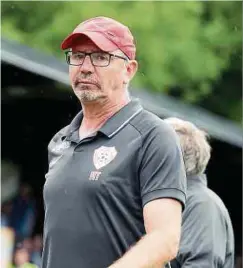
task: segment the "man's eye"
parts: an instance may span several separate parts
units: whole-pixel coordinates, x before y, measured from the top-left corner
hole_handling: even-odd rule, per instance
[[[101,61],[107,60],[107,58],[108,58],[106,54],[95,54],[95,59]]]
[[[72,57],[72,59],[76,60],[80,60],[83,59],[84,55],[82,54],[73,54]]]

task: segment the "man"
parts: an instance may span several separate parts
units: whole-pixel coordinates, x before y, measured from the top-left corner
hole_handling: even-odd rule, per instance
[[[8,264],[8,268],[39,268],[34,264],[30,263],[30,257],[29,253],[27,249],[23,247],[19,248],[17,248],[14,255],[14,263],[9,265]]]
[[[10,223],[11,228],[13,228],[15,232],[15,240],[17,241],[21,241],[26,238],[30,237],[33,231],[35,223],[36,217],[36,203],[32,195],[32,190],[29,184],[24,183],[20,185],[19,193],[14,199],[12,203],[12,208],[10,216],[10,220],[9,225]]]
[[[62,49],[67,50],[66,54],[72,88],[82,106],[82,111],[73,120],[70,125],[61,130],[54,136],[49,145],[49,168],[44,189],[45,214],[44,235],[43,268],[137,268],[160,267],[175,257],[178,249],[181,225],[181,212],[185,202],[185,174],[181,151],[174,130],[154,115],[144,110],[138,102],[130,99],[128,91],[128,84],[136,73],[138,64],[135,58],[136,47],[130,30],[122,24],[112,19],[104,17],[96,17],[79,24],[72,33],[62,42]]]
[[[206,176],[204,173],[210,158],[210,146],[207,141],[207,137],[205,133],[197,128],[192,123],[175,118],[169,118],[164,120],[171,125],[175,130],[179,137],[183,154],[187,177],[187,197],[186,208],[183,213],[182,224],[182,234],[179,252],[175,260],[171,264],[172,268],[184,267],[203,268],[234,268],[234,240],[232,224],[227,210],[221,199],[212,191],[207,186]]]

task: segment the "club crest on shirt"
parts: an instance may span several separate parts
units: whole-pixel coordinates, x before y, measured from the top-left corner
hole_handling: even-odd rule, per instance
[[[116,149],[115,147],[111,147],[101,146],[101,147],[97,149],[94,152],[93,159],[94,167],[95,165],[96,169],[99,169],[107,165],[108,164],[116,157],[117,153]]]

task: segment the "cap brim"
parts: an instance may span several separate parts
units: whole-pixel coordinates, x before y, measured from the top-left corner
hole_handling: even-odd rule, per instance
[[[61,45],[61,48],[64,50],[71,48],[75,45],[80,44],[78,45],[82,44],[82,40],[80,37],[85,36],[86,37],[90,39],[93,43],[103,51],[110,52],[108,51],[113,51],[119,48],[113,43],[113,42],[108,39],[102,34],[98,32],[84,32],[80,33],[73,33],[69,35],[69,36],[65,38]],[[78,40],[79,42],[76,41]]]

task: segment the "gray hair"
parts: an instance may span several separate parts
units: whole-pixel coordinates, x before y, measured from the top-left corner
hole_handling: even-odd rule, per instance
[[[182,120],[177,118],[168,118],[164,120],[164,121],[171,125],[179,136],[184,162],[185,167],[187,175],[196,175],[204,173],[211,155],[211,148],[207,140],[208,136],[207,133],[199,129],[193,124],[191,122]]]

